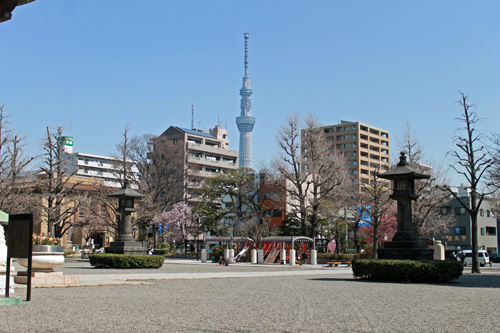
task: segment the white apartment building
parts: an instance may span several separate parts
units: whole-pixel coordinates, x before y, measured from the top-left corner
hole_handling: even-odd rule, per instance
[[[103,180],[103,185],[107,187],[121,188],[121,184],[120,179],[122,175],[120,171],[121,160],[117,158],[103,156],[91,154],[81,153],[76,153],[68,154],[66,166],[68,175],[75,172],[75,176],[92,178]],[[132,178],[138,181],[139,177],[139,171],[132,161],[128,161],[130,164],[130,169]],[[130,188],[137,189],[137,185],[132,183]]]

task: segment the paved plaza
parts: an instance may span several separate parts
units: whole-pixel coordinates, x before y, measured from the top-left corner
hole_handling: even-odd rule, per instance
[[[0,332],[7,332],[251,332],[499,332],[500,326],[500,265],[484,268],[481,275],[466,274],[454,283],[438,285],[378,283],[354,280],[350,267],[295,266],[235,264],[227,267],[187,260],[167,260],[162,268],[151,270],[94,269],[85,261],[69,260],[58,270],[67,275],[79,275],[80,286],[33,288],[31,302],[23,301],[22,305],[0,306]],[[26,289],[17,288],[15,296],[24,298]]]

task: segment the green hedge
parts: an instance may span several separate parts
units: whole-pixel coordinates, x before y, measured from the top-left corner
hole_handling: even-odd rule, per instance
[[[363,258],[367,258],[370,256],[364,253],[360,255],[348,253],[340,253],[338,254],[330,252],[328,253],[322,253],[318,252],[317,254],[317,258],[319,259],[336,260],[340,260],[351,261],[355,259]]]
[[[157,255],[163,255],[163,256],[168,254],[172,252],[168,249],[159,249],[155,248],[154,250],[154,254]]]
[[[457,279],[462,275],[463,267],[460,262],[454,261],[427,261],[405,260],[392,260],[370,259],[357,259],[352,262],[353,275],[357,278],[385,282],[405,282],[428,283],[442,283],[451,281]]]
[[[114,254],[95,254],[89,255],[89,259],[91,266],[98,268],[159,268],[163,266],[164,260],[164,256],[158,255],[136,255]]]

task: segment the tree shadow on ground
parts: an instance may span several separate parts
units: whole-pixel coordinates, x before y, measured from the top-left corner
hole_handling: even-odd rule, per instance
[[[465,274],[458,279],[448,283],[437,283],[432,285],[437,285],[454,287],[475,288],[500,288],[500,275],[486,274]],[[359,283],[398,283],[396,282],[382,282],[366,280],[358,279],[354,278],[337,278],[334,277],[330,278],[321,278],[309,279],[315,281],[325,281],[332,282],[337,281]],[[400,282],[406,284],[414,284],[407,282]]]

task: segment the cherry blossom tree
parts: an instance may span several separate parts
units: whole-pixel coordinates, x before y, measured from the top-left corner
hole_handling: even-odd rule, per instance
[[[155,216],[152,219],[151,224],[157,226],[162,225],[167,236],[175,239],[179,238],[183,240],[185,250],[186,249],[189,238],[197,235],[199,228],[199,219],[197,215],[192,213],[192,209],[185,202],[179,202],[174,204],[171,209]]]

